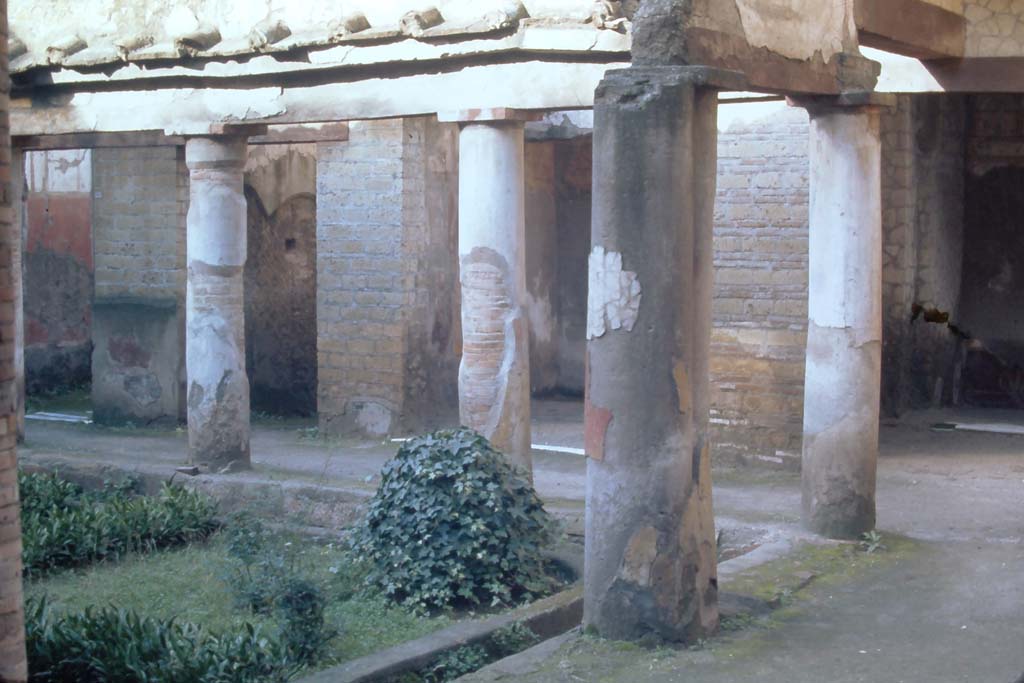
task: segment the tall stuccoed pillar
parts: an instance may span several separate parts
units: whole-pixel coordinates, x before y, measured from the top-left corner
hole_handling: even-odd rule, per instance
[[[882,308],[881,146],[879,109],[874,106],[837,106],[821,103],[805,105],[810,113],[810,215],[808,328],[806,359],[802,461],[802,499],[804,524],[812,531],[831,538],[856,538],[875,527],[875,496],[879,424]]]
[[[707,438],[712,285],[712,225],[716,178],[717,92],[713,87],[742,89],[742,76],[699,67],[639,67],[607,73],[595,94],[592,247],[589,262],[585,428],[587,468],[584,594],[584,625],[611,639],[692,641],[714,631],[718,624],[716,543],[712,510],[711,467]]]
[[[501,109],[496,118],[463,122],[459,136],[459,247],[461,291],[462,355],[458,380],[460,421],[483,434],[517,466],[529,475],[532,471],[531,454],[528,330],[524,305],[527,292],[525,275],[524,130],[522,121],[506,117]]]
[[[243,177],[247,146],[245,137],[237,136],[191,137],[186,144],[186,163],[189,169],[190,201],[187,217],[187,258],[186,331],[187,403],[190,462],[207,466],[215,472],[247,468],[250,462],[250,427],[249,386],[245,364],[243,274],[246,257],[247,224],[246,201],[243,192]]]

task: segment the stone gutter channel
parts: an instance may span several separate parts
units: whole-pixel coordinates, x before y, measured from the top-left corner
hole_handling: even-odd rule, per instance
[[[384,683],[398,676],[423,670],[442,655],[465,646],[484,643],[498,631],[516,624],[527,627],[539,637],[539,641],[523,651],[490,663],[484,669],[498,670],[510,667],[514,669],[516,660],[553,652],[570,637],[573,630],[580,626],[583,614],[583,586],[578,580],[572,586],[553,595],[507,613],[480,620],[459,623],[423,637],[359,658],[300,679],[298,683]],[[721,563],[720,574],[726,576],[734,575],[784,554],[791,549],[790,543],[778,543]],[[720,611],[723,618],[741,614],[762,614],[771,610],[771,605],[756,598],[725,593],[720,596]],[[576,576],[582,576],[582,558],[564,549],[549,554],[550,559],[572,570]]]

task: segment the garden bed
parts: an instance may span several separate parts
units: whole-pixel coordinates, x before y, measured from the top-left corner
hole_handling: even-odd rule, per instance
[[[212,632],[234,631],[248,622],[268,633],[276,632],[273,615],[255,615],[237,605],[225,581],[231,562],[223,536],[218,534],[205,543],[179,549],[129,556],[117,562],[107,562],[26,582],[26,598],[46,597],[57,611],[74,611],[107,606],[130,609],[149,617],[195,623]],[[435,631],[454,623],[449,615],[425,616],[389,604],[384,598],[355,595],[345,577],[351,570],[337,547],[296,538],[292,543],[300,546],[307,573],[324,584],[327,601],[324,617],[328,626],[339,632],[328,644],[322,666],[343,662]]]
[[[144,677],[157,683],[280,683],[350,662],[373,660],[389,648],[414,646],[436,632],[443,643],[408,680],[441,681],[534,642],[540,633],[548,636],[542,615],[536,634],[511,606],[521,604],[529,592],[511,601],[469,603],[453,609],[398,604],[379,581],[368,581],[366,562],[328,540],[273,530],[255,515],[235,513],[217,521],[215,504],[202,493],[167,486],[157,495],[138,495],[129,482],[87,490],[47,473],[21,476],[25,526],[25,589],[31,681],[59,683],[129,683]],[[543,561],[546,589],[557,591],[575,578],[574,567],[551,560]],[[457,639],[453,645],[440,636],[447,632]]]

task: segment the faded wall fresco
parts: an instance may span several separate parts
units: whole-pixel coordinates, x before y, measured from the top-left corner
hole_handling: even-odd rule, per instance
[[[24,286],[26,389],[29,394],[87,383],[91,376],[90,363],[93,278],[93,262],[90,208],[92,183],[90,151],[86,150],[56,152],[30,152],[25,154],[27,190],[26,207],[27,228],[24,256]]]

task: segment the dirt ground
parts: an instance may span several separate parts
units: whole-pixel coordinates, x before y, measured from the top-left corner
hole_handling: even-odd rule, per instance
[[[1024,670],[1024,436],[931,429],[938,421],[975,420],[1024,424],[1024,413],[991,411],[962,412],[935,411],[914,414],[882,424],[878,490],[878,526],[884,536],[897,534],[915,540],[915,549],[884,566],[843,576],[841,581],[811,583],[795,606],[763,626],[756,626],[714,641],[700,651],[648,651],[587,638],[571,639],[558,649],[531,658],[512,674],[478,673],[476,680],[504,679],[537,683],[581,681],[810,682],[966,681],[1012,683]],[[325,440],[311,437],[310,423],[271,421],[253,426],[252,447],[256,476],[310,480],[369,492],[382,463],[395,451],[396,444]],[[739,544],[754,542],[763,547],[749,556],[754,562],[767,548],[776,553],[809,538],[799,527],[799,480],[797,475],[754,469],[719,469],[715,474],[714,500],[717,523]],[[172,469],[185,458],[185,433],[178,431],[112,430],[89,426],[30,421],[21,458],[30,461],[107,462],[127,470],[142,465]],[[569,454],[535,450],[535,482],[549,506],[575,517],[581,529],[586,459]],[[578,447],[583,437],[579,402],[539,402],[534,409],[534,443]]]

